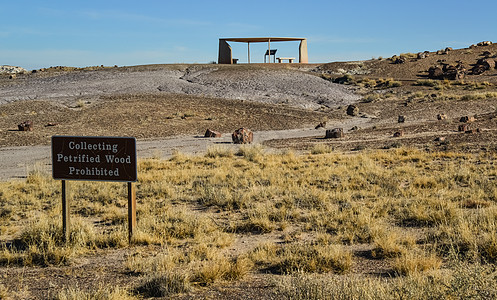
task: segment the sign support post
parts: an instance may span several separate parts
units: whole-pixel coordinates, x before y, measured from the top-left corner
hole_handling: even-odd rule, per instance
[[[132,182],[127,182],[128,188],[128,235],[129,243],[131,243],[132,237],[136,227],[136,191],[135,187]]]
[[[70,218],[69,207],[70,207],[67,187],[66,180],[62,180],[62,213],[63,229],[64,239],[66,243],[69,242],[70,238]]]
[[[70,219],[69,215],[70,209],[69,196],[66,180],[112,181],[117,182],[127,182],[128,188],[128,234],[129,242],[131,242],[133,234],[136,228],[136,191],[133,182],[137,181],[137,173],[136,142],[135,138],[123,137],[97,137],[75,136],[52,136],[52,170],[53,178],[62,180],[62,212],[63,234],[66,242],[70,242]]]

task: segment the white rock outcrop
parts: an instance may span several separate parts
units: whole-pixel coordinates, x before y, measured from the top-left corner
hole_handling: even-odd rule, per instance
[[[6,74],[4,73],[11,74],[23,73],[27,72],[27,70],[21,67],[4,65],[1,65],[0,68],[0,74]]]

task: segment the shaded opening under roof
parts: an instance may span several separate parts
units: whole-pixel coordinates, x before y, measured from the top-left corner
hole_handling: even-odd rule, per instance
[[[307,42],[305,38],[279,37],[253,37],[249,38],[219,38],[219,43],[218,64],[231,64],[236,63],[237,59],[233,59],[231,46],[227,42],[240,42],[247,43],[248,56],[248,63],[250,63],[250,43],[255,43],[268,42],[268,51],[271,52],[271,42],[281,42],[296,41],[300,41],[299,48],[299,63],[308,63]],[[269,64],[271,61],[269,59]]]

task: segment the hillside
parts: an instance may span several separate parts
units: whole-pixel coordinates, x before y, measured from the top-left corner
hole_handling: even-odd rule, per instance
[[[124,67],[54,67],[13,75],[0,74],[0,179],[0,204],[0,299],[456,299],[495,299],[497,295],[497,194],[495,165],[497,161],[497,70],[495,66],[497,44],[381,58],[357,62],[335,62],[323,64],[183,65],[155,65]],[[52,179],[50,170],[50,138],[54,135],[136,136],[138,153],[137,210],[137,230],[130,245],[127,239],[127,193],[124,183],[73,181],[69,182],[72,234],[65,243],[61,231],[60,182]],[[253,129],[256,143],[251,145],[232,145],[230,133],[241,126]],[[207,128],[222,132],[223,138],[202,138]],[[327,130],[341,128],[343,136],[326,139]],[[33,131],[19,131],[16,125],[32,120]]]

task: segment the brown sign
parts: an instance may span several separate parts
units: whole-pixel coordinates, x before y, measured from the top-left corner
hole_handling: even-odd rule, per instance
[[[69,180],[88,180],[133,182],[137,180],[136,142],[135,138],[125,137],[88,137],[66,136],[52,136],[52,170],[54,179]]]

